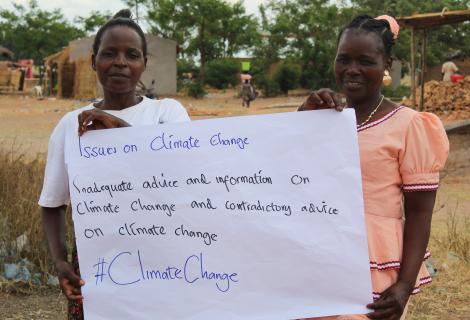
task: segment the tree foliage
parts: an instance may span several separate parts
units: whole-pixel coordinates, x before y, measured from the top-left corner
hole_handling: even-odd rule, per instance
[[[301,74],[301,70],[300,66],[295,64],[288,61],[285,61],[280,64],[276,70],[274,76],[274,80],[278,83],[280,91],[287,96],[289,90],[296,89],[294,88],[298,87]]]
[[[230,86],[235,87],[240,81],[238,76],[241,70],[241,65],[239,61],[231,59],[218,59],[207,62],[205,66],[205,82],[212,87],[219,89],[225,89]]]
[[[150,31],[154,34],[177,41],[182,51],[183,56],[198,57],[200,64],[200,71],[199,75],[203,80],[206,61],[233,56],[236,52],[252,47],[258,39],[257,22],[254,17],[246,14],[242,2],[230,4],[220,0],[140,0],[147,10],[147,21],[150,26]]]
[[[341,29],[356,15],[365,13],[375,17],[385,13],[396,17],[410,15],[416,13],[441,12],[445,6],[449,10],[467,9],[469,0],[453,0],[431,1],[409,0],[386,0],[382,1],[368,0],[359,0],[343,1],[339,3],[326,0],[271,0],[264,6],[260,6],[261,20],[261,25],[266,35],[262,44],[255,49],[255,71],[260,79],[264,78],[258,74],[268,72],[271,65],[282,59],[289,59],[301,65],[302,69],[300,84],[307,88],[334,87],[333,72],[333,65],[337,42],[337,37]],[[428,35],[427,63],[433,65],[441,63],[444,57],[459,51],[466,55],[470,54],[470,41],[464,41],[470,36],[470,24],[467,23],[433,29]],[[394,49],[395,57],[406,62],[410,57],[410,30],[402,28]]]
[[[446,0],[432,1],[410,0],[384,0],[380,1],[368,0],[351,0],[353,13],[366,13],[373,16],[377,16],[385,13],[395,17],[408,16],[418,13],[440,13],[445,7],[448,10],[462,10],[467,9],[470,5],[469,0]],[[466,23],[459,23],[461,24],[448,25],[430,30],[428,34],[427,49],[427,61],[428,65],[433,65],[440,64],[448,56],[460,50],[463,54],[470,55],[470,41],[468,41],[470,34],[470,24]],[[400,31],[400,35],[394,47],[394,54],[399,60],[410,61],[410,48],[411,34],[410,29],[402,28]]]
[[[300,79],[300,84],[305,87],[316,88],[333,85],[332,76],[332,68],[336,45],[336,36],[347,19],[343,13],[350,9],[345,8],[341,9],[327,0],[303,0],[295,1],[291,0],[281,1],[272,0],[265,6],[260,8],[262,19],[262,25],[268,37],[261,46],[255,50],[255,56],[264,58],[258,59],[258,63],[265,66],[263,72],[266,72],[270,65],[280,59],[289,59],[296,62],[301,66],[302,72]]]
[[[0,9],[0,44],[8,48],[14,52],[17,58],[27,58],[34,59],[36,64],[41,64],[43,58],[56,52],[68,45],[68,42],[84,35],[83,31],[72,25],[65,19],[63,14],[60,9],[49,11],[41,10],[36,1],[30,0],[27,7],[13,2],[14,10]]]
[[[98,11],[91,11],[88,16],[79,16],[74,19],[75,23],[81,26],[82,30],[89,35],[95,34],[99,27],[105,24],[112,16],[111,12],[109,11],[102,12]]]

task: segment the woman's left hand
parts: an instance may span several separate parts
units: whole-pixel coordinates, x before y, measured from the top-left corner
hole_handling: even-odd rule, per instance
[[[131,125],[121,119],[103,111],[99,109],[95,108],[93,109],[84,111],[78,115],[78,132],[79,136],[83,135],[86,131],[113,128],[129,127]]]
[[[380,298],[375,302],[367,305],[367,308],[375,310],[367,315],[370,319],[376,319],[399,320],[402,315],[407,303],[411,293],[410,285],[406,283],[399,281],[387,289],[382,293]]]

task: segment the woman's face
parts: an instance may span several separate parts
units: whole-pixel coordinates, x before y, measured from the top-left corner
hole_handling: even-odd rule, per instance
[[[92,64],[93,68],[97,73],[99,80],[103,87],[104,91],[121,94],[134,92],[137,84],[146,66],[146,59],[143,54],[142,47],[142,40],[136,31],[131,28],[124,26],[115,26],[106,30],[102,36],[100,46],[96,55],[92,57]]]
[[[346,96],[349,102],[356,103],[364,101],[371,97],[374,97],[380,90],[385,70],[390,66],[385,56],[382,41],[376,33],[351,29],[344,31],[338,44],[337,54],[335,60],[335,77],[338,85]]]

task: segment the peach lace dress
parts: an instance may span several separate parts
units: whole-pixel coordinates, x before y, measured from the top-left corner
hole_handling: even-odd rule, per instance
[[[371,275],[374,300],[379,298],[381,292],[388,288],[397,281],[402,255],[404,229],[403,210],[402,206],[403,192],[413,192],[437,190],[439,182],[439,172],[443,167],[447,158],[449,145],[445,131],[439,118],[433,114],[418,112],[404,106],[400,106],[383,117],[358,128],[358,133],[365,208],[365,218],[368,240]],[[423,262],[417,278],[413,294],[420,292],[422,286],[432,281]],[[314,319],[369,319],[364,315],[342,315],[344,316],[324,317]],[[426,252],[423,261],[430,256],[430,252]]]

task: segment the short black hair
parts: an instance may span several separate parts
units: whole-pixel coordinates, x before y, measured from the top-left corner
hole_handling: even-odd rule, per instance
[[[126,26],[136,31],[140,37],[142,42],[142,49],[144,58],[148,57],[147,56],[147,44],[143,30],[140,27],[132,18],[132,12],[128,9],[122,9],[116,13],[113,17],[100,27],[94,39],[92,49],[95,56],[97,55],[101,42],[102,37],[106,30],[115,26]]]
[[[391,58],[392,49],[394,42],[394,36],[391,30],[389,22],[385,20],[381,19],[376,19],[368,15],[363,14],[356,17],[345,27],[341,31],[338,37],[338,43],[345,30],[351,29],[355,29],[362,30],[366,32],[370,32],[375,33],[382,39],[384,49],[384,53],[387,58]]]

